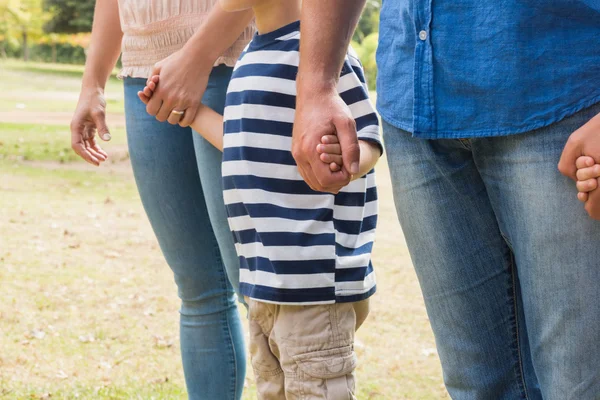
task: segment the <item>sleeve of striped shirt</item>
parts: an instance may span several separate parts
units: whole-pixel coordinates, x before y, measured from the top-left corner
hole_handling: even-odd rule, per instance
[[[359,140],[371,141],[377,143],[383,152],[383,148],[379,130],[379,121],[374,107],[369,98],[368,90],[362,65],[356,56],[350,51],[345,60],[338,85],[338,91],[341,97],[349,107],[356,123],[357,131]]]

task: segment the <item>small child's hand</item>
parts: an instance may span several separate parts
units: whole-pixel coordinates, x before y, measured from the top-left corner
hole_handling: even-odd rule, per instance
[[[334,172],[340,171],[343,164],[341,153],[341,147],[338,139],[336,135],[324,135],[321,140],[321,144],[317,145],[317,153],[319,153],[321,161],[325,163],[329,164],[330,170]]]
[[[154,92],[155,91],[159,81],[159,77],[158,75],[154,75],[147,81],[146,85],[143,90],[138,92],[138,96],[143,103],[147,105]]]
[[[597,189],[600,184],[599,180],[600,176],[600,165],[595,162],[594,158],[586,156],[581,156],[576,160],[577,174],[577,179],[578,199],[583,202],[587,202],[590,192]]]

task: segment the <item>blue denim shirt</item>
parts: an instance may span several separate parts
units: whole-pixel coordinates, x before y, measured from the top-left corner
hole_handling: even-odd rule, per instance
[[[510,0],[496,1],[474,0],[383,0],[377,61],[379,70],[377,106],[382,119],[421,138],[461,138],[505,135],[528,131],[556,122],[600,100],[600,0]]]

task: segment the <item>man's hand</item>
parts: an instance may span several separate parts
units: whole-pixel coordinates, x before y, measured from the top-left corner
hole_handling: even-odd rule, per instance
[[[360,154],[355,122],[348,107],[340,97],[335,88],[323,92],[299,89],[293,132],[292,152],[300,173],[310,187],[314,190],[324,192],[336,193],[350,182],[353,174],[358,173]],[[331,171],[330,167],[320,159],[320,154],[315,150],[321,142],[321,138],[327,135],[337,135],[341,148],[343,167],[340,171]]]
[[[160,84],[147,104],[146,109],[149,114],[155,116],[157,120],[162,122],[167,121],[173,125],[178,124],[183,127],[189,126],[195,117],[203,95],[206,89],[212,68],[212,62],[199,62],[185,53],[186,47],[155,64],[151,76],[160,75]],[[174,110],[184,112],[183,116],[171,112]]]
[[[577,181],[577,159],[581,156],[588,156],[594,159],[595,163],[600,163],[600,113],[573,133],[568,140],[563,151],[558,167],[562,174],[571,178]],[[596,189],[590,193],[585,204],[585,209],[592,218],[600,220],[600,190]]]

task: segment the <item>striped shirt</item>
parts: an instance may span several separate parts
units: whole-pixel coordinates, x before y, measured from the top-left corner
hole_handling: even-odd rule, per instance
[[[242,294],[260,301],[282,304],[314,304],[361,301],[375,292],[376,284],[371,259],[377,216],[377,196],[374,171],[350,183],[336,195],[313,191],[301,177],[291,153],[292,130],[295,112],[297,67],[299,63],[299,21],[269,33],[255,36],[236,64],[228,90],[224,115],[224,151],[222,168],[224,196],[230,227],[233,233],[240,262],[240,290]],[[349,107],[356,122],[359,139],[381,143],[377,116],[369,100],[362,67],[356,56],[350,50],[344,64],[338,86],[339,94]]]

